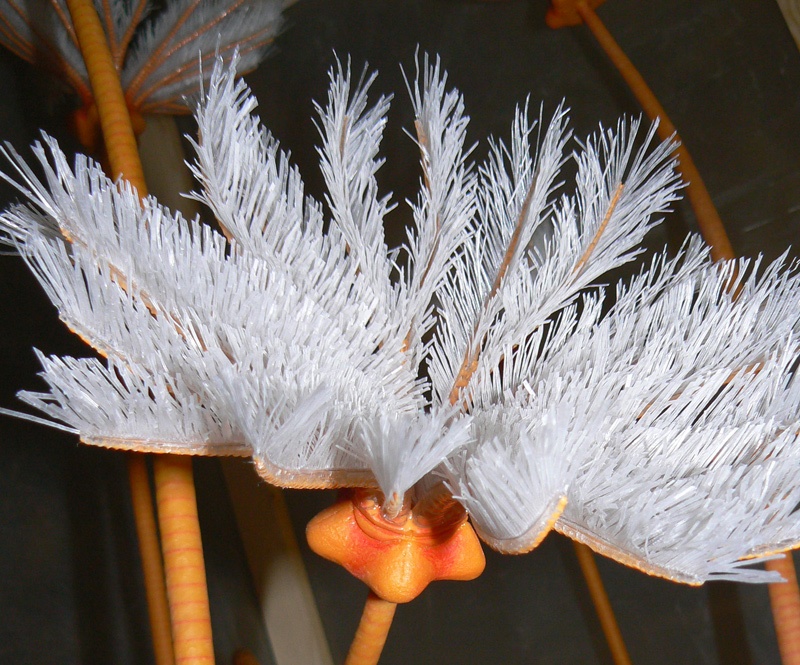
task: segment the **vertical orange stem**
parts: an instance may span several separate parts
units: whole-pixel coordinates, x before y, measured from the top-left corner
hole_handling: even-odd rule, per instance
[[[397,604],[382,599],[370,590],[357,631],[344,665],[377,665],[392,623]]]
[[[585,2],[578,2],[576,10],[628,85],[645,112],[652,120],[659,119],[658,135],[664,140],[673,135],[680,140],[675,128],[661,105],[641,75],[596,14]],[[687,195],[697,218],[701,233],[709,246],[714,260],[735,258],[735,254],[716,208],[688,150],[682,142],[676,151],[679,162],[679,169],[687,183]]]
[[[190,456],[155,455],[154,465],[157,507],[161,532],[167,588],[172,620],[176,665],[213,665],[214,657],[208,596],[192,469],[192,460]]]
[[[586,545],[573,541],[574,548],[591,596],[615,665],[631,665],[631,661],[598,569],[592,552]]]
[[[91,0],[67,0],[67,4],[86,66],[99,117],[113,178],[123,176],[135,186],[141,196],[146,195],[146,186],[137,150],[136,141],[118,74],[99,18]]]
[[[774,583],[769,585],[770,599],[781,658],[783,665],[800,665],[800,595],[794,563],[791,552],[787,552],[785,558],[772,560],[766,563],[766,569],[780,573],[782,577],[786,579],[786,583]]]
[[[140,453],[129,453],[128,458],[128,469],[134,515],[143,570],[150,623],[156,665],[174,665],[174,659],[170,621],[164,574],[155,521],[152,499],[146,465],[145,456]]]
[[[162,547],[171,615],[175,658],[178,664],[210,664],[214,662],[209,606],[193,479],[190,459],[167,455],[158,455],[154,463],[158,509],[161,525]],[[66,0],[69,9],[91,84],[113,177],[122,176],[133,184],[142,197],[147,191],[127,106],[101,23],[91,0]]]

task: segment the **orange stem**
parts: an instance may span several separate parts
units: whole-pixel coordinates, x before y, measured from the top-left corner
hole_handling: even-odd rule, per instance
[[[141,558],[150,620],[150,624],[156,665],[174,665],[174,659],[170,621],[163,567],[154,516],[154,512],[145,456],[140,453],[129,453],[128,458],[128,469],[133,509]]]
[[[592,551],[586,545],[573,541],[577,558],[585,579],[615,665],[631,665],[631,661],[598,569]]]
[[[344,665],[374,665],[378,662],[386,640],[396,609],[396,604],[382,599],[370,590],[357,631]]]
[[[780,573],[786,583],[773,583],[769,585],[770,599],[781,658],[783,665],[800,665],[800,591],[798,585],[795,567],[791,552],[787,552],[785,558],[766,561],[766,569]]]
[[[192,469],[191,456],[165,455],[154,455],[154,467],[157,505],[164,558],[167,590],[172,619],[176,665],[213,665],[214,657],[208,596]]]
[[[587,3],[582,1],[577,3],[576,10],[628,85],[647,115],[653,120],[659,119],[658,135],[664,140],[673,137],[680,142],[677,132],[665,111],[636,68],[611,35],[595,12]],[[734,252],[717,210],[688,150],[682,142],[675,151],[679,161],[679,169],[687,185],[687,195],[695,213],[702,236],[711,248],[711,256],[715,260],[736,258]]]
[[[138,190],[140,196],[145,196],[147,191],[133,129],[118,74],[99,18],[91,0],[66,0],[87,70],[95,102],[99,111],[100,122],[113,179],[123,176]]]

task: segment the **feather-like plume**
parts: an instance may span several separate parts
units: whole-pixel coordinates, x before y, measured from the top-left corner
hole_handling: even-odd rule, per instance
[[[451,267],[459,249],[467,241],[476,205],[476,179],[472,166],[467,161],[472,149],[465,148],[468,119],[465,113],[463,97],[454,90],[446,91],[447,79],[438,58],[432,66],[425,54],[422,66],[417,61],[417,74],[413,86],[407,81],[416,116],[415,125],[416,140],[420,150],[422,175],[419,200],[413,207],[414,225],[408,228],[408,288],[411,310],[408,316],[411,321],[406,346],[416,350],[436,319],[425,315],[425,311]]]

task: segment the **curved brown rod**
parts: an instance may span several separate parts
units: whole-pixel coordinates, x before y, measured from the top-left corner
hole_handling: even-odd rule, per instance
[[[650,119],[660,118],[659,135],[663,138],[678,134],[663,108],[638,72],[598,17],[592,7],[599,5],[599,0],[591,0],[591,5],[584,0],[555,0],[547,18],[549,26],[556,27],[576,24],[576,17],[587,25],[628,84]],[[800,595],[794,562],[790,552],[783,558],[766,562],[766,568],[779,573],[787,582],[769,585],[771,603],[777,637],[783,665],[800,665]],[[736,257],[719,215],[687,149],[682,144],[677,151],[680,162],[680,169],[688,182],[687,193],[695,213],[700,231],[706,243],[710,245],[712,256],[715,260],[728,260]]]
[[[562,0],[554,2],[547,16],[548,26],[557,27],[576,24],[575,16],[587,26],[628,85],[649,118],[659,121],[658,134],[664,140],[672,137],[680,141],[675,127],[641,75],[599,18],[591,5],[597,6],[599,2],[588,3],[584,0]],[[688,150],[682,142],[675,151],[679,161],[679,170],[687,183],[686,192],[696,216],[702,235],[711,248],[712,257],[716,260],[734,258],[735,254],[716,208]]]
[[[171,455],[156,455],[154,459],[155,484],[167,589],[171,615],[175,660],[182,665],[213,664],[214,659],[207,588],[191,463],[191,458]],[[102,25],[91,0],[66,0],[91,82],[113,178],[125,177],[143,197],[147,191],[135,138],[121,86],[103,30]]]
[[[232,658],[232,665],[260,665],[259,662],[251,652],[245,649],[239,649],[234,654]]]
[[[574,549],[585,579],[603,631],[615,665],[633,665],[623,639],[601,577],[593,554],[590,548],[584,544],[573,541]]]
[[[350,648],[345,665],[375,665],[378,661],[385,643],[398,604],[380,598],[374,592],[370,591],[364,608],[356,634]]]

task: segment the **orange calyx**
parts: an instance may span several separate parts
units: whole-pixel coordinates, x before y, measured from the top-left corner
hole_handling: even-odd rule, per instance
[[[396,518],[388,519],[381,513],[381,494],[374,491],[358,490],[348,493],[338,502],[312,519],[306,533],[309,545],[314,552],[341,565],[357,578],[363,581],[382,599],[396,603],[408,602],[418,596],[433,580],[471,580],[480,575],[485,566],[485,558],[478,539],[461,505],[452,500],[432,513],[421,510],[416,506],[405,505]]]
[[[551,0],[551,5],[546,14],[545,21],[548,27],[555,29],[565,27],[575,26],[584,22],[578,9],[578,5],[585,5],[594,10],[606,0]]]

